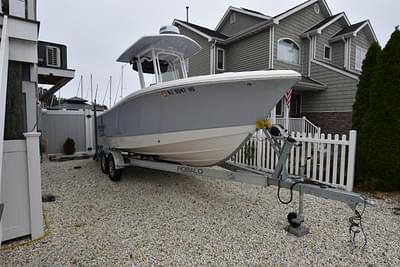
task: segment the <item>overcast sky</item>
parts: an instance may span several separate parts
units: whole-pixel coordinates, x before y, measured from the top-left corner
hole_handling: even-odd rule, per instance
[[[157,34],[160,27],[171,23],[175,18],[184,20],[186,15],[185,6],[190,6],[190,22],[214,29],[217,24],[229,6],[243,7],[259,11],[267,15],[273,16],[303,2],[302,0],[249,0],[245,1],[237,0],[213,0],[192,1],[186,0],[160,1],[111,0],[39,0],[38,5],[38,19],[40,23],[40,40],[66,44],[68,49],[68,67],[76,70],[75,79],[61,89],[61,97],[71,97],[76,95],[79,83],[79,76],[84,75],[84,87],[86,91],[89,87],[89,76],[92,72],[94,89],[97,83],[99,87],[97,102],[102,103],[110,75],[113,75],[113,91],[112,102],[114,102],[116,89],[121,75],[121,64],[117,63],[116,59],[126,48],[143,35]],[[396,25],[400,25],[400,0],[326,0],[333,14],[344,11],[352,24],[369,18],[381,45],[385,45]],[[137,75],[128,65],[124,69],[124,95],[139,89]],[[90,100],[90,94],[84,93],[85,98],[87,94]],[[105,104],[109,103],[108,96]]]

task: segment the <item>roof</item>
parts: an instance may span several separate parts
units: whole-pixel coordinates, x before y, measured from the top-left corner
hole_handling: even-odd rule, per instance
[[[358,28],[362,26],[366,21],[362,21],[362,22],[357,23],[349,26],[343,29],[333,36],[333,38],[341,35],[346,35],[346,34],[355,32]]]
[[[240,9],[244,10],[245,11],[260,15],[268,17],[268,16],[258,11],[253,10],[246,8],[241,7]]]
[[[326,0],[309,0],[307,1],[302,3],[296,6],[277,15],[273,17],[275,23],[279,23],[279,21],[301,10],[311,5],[316,3],[320,2],[324,5],[322,7],[325,9],[326,13],[330,16],[332,15],[330,10],[328,6],[325,1]]]
[[[134,43],[127,49],[123,52],[117,60],[119,62],[123,62],[130,63],[135,58],[141,55],[150,49],[162,50],[161,49],[174,51],[177,52],[182,53],[184,58],[188,58],[199,52],[201,50],[201,46],[198,43],[186,36],[178,34],[159,34],[161,35],[145,36]]]
[[[228,16],[229,13],[233,11],[247,15],[255,17],[262,19],[267,20],[271,19],[271,17],[260,12],[245,8],[241,7],[241,8],[230,6],[224,14],[220,21],[218,23],[215,29],[217,32],[221,26]]]
[[[86,100],[82,98],[76,96],[65,100],[65,102],[70,103],[85,103],[89,100]]]
[[[375,41],[377,41],[377,38],[373,29],[369,21],[370,20],[365,20],[360,22],[347,26],[349,27],[344,28],[333,36],[330,41],[333,42],[339,40],[343,37],[345,37],[351,35],[356,36],[358,32],[364,28],[366,26],[368,26],[371,33]]]
[[[229,37],[217,31],[213,30],[210,29],[203,26],[198,25],[184,21],[176,19],[174,20],[177,22],[179,22],[179,24],[189,26],[189,27],[201,32],[202,33],[207,36],[212,38],[216,38],[224,40],[228,38]]]
[[[340,13],[335,15],[334,15],[327,18],[323,20],[314,26],[306,30],[304,33],[307,33],[315,31],[321,28],[327,24],[328,24],[332,21],[338,18],[339,16],[344,14],[345,13]]]
[[[302,76],[300,81],[298,81],[294,87],[295,90],[298,91],[313,91],[318,90],[316,91],[328,89],[326,88],[328,87],[324,84],[308,77]]]

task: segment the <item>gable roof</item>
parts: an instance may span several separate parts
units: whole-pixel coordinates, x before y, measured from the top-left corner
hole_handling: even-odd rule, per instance
[[[324,8],[328,15],[328,16],[332,16],[332,14],[325,0],[309,0],[307,1],[302,3],[292,8],[273,17],[273,19],[274,23],[279,24],[280,20],[281,20],[303,9],[311,5],[319,2],[322,3],[322,7]]]
[[[330,42],[334,42],[341,39],[346,37],[357,36],[357,33],[363,29],[364,27],[368,26],[371,33],[375,41],[377,41],[377,38],[373,29],[368,19],[363,21],[359,22],[348,26],[337,33],[330,39]]]
[[[184,21],[176,19],[175,19],[173,23],[173,25],[179,24],[180,25],[187,28],[200,35],[210,40],[213,38],[224,40],[228,38],[229,37],[217,31],[198,25]]]
[[[260,12],[245,8],[239,8],[231,6],[230,6],[224,14],[223,16],[217,25],[215,29],[217,32],[223,24],[223,23],[227,18],[230,12],[231,13],[233,11],[247,15],[255,17],[262,19],[267,20],[271,19],[271,17]]]
[[[342,18],[345,20],[347,26],[351,25],[347,17],[344,12],[334,15],[329,17],[320,22],[307,30],[303,33],[303,36],[311,34],[321,34],[322,30],[323,30],[330,25]]]

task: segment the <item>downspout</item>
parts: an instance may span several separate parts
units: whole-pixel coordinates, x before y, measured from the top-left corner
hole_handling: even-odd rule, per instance
[[[309,34],[308,33],[307,38],[309,41],[309,54],[308,71],[308,77],[312,76],[311,75],[311,64],[313,49],[313,41]]]
[[[273,69],[274,67],[274,46],[275,42],[274,33],[274,24],[272,24],[271,29],[271,33],[272,37],[271,38],[272,42],[271,49],[271,63],[270,68]]]
[[[213,43],[211,39],[212,45],[211,43],[210,54],[210,74],[215,74],[215,52],[216,42],[218,41],[214,40]]]

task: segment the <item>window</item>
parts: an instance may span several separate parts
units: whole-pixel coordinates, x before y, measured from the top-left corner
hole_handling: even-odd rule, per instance
[[[59,47],[51,46],[46,46],[46,52],[47,66],[55,67],[59,67],[61,66],[60,59],[60,49]]]
[[[276,106],[276,111],[275,109],[276,116],[282,117],[283,115],[283,99],[281,99]]]
[[[236,23],[236,13],[232,13],[230,16],[230,24],[232,24]]]
[[[362,64],[365,58],[367,51],[366,49],[356,46],[356,56],[355,69],[361,71],[362,69]]]
[[[332,51],[331,47],[332,46],[324,45],[324,53],[323,58],[327,60],[331,60],[331,51]]]
[[[282,39],[278,41],[278,60],[291,64],[299,64],[299,54],[300,56],[299,50],[299,46],[293,41],[289,39]]]
[[[224,58],[225,54],[224,56],[224,50],[220,48],[217,48],[217,70],[222,70],[223,72],[224,68],[224,60],[225,62]]]

